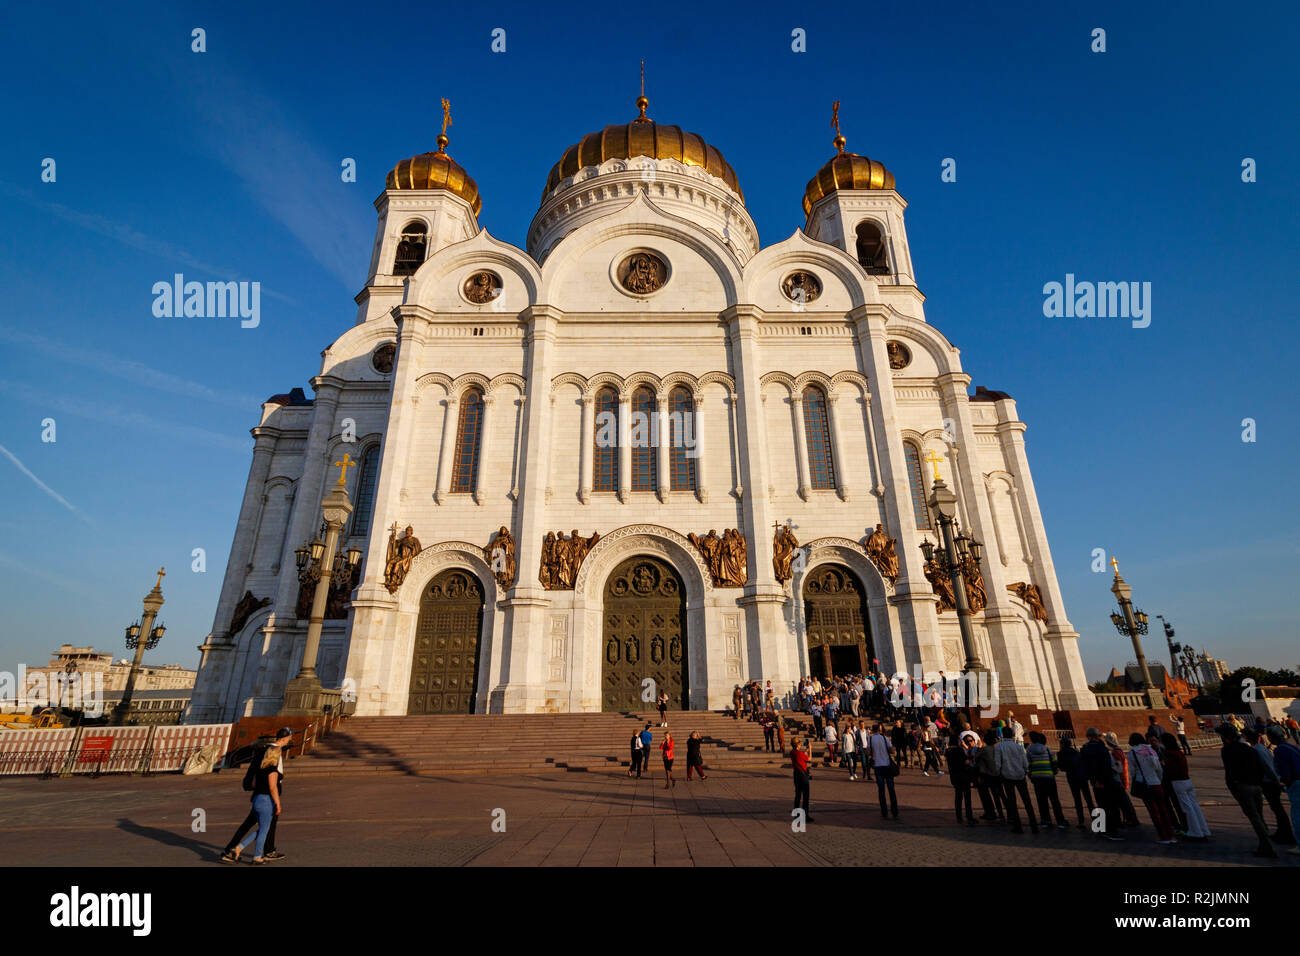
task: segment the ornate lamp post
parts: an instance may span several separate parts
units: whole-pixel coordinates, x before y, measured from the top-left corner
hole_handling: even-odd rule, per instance
[[[1169,672],[1175,676],[1181,676],[1181,669],[1178,656],[1182,649],[1182,644],[1174,642],[1175,631],[1172,625],[1159,614],[1157,617],[1162,623],[1170,654],[1171,664],[1172,670]]]
[[[944,460],[933,452],[924,460],[933,465],[935,477],[929,502],[930,507],[938,517],[943,545],[936,553],[936,546],[927,539],[920,545],[927,563],[934,561],[939,569],[948,575],[952,583],[954,600],[966,659],[962,673],[988,671],[980,658],[971,621],[972,612],[967,597],[963,568],[968,560],[978,565],[982,555],[982,543],[960,531],[957,524],[957,498],[942,480],[937,465]]]
[[[141,622],[134,623],[126,628],[126,647],[136,650],[121,701],[114,709],[111,721],[116,726],[124,723],[128,715],[137,675],[141,664],[144,650],[155,648],[165,633],[165,627],[160,624],[154,627],[154,621],[164,601],[161,591],[161,579],[165,574],[165,569],[160,567],[156,584],[143,600],[144,615]]]
[[[1148,633],[1149,625],[1149,618],[1143,611],[1134,609],[1131,599],[1132,589],[1119,574],[1117,558],[1112,557],[1111,562],[1115,576],[1111,590],[1115,594],[1122,614],[1112,612],[1110,618],[1118,632],[1131,638],[1144,684],[1143,692],[1147,709],[1163,708],[1166,706],[1162,693],[1158,688],[1154,687],[1139,636]]]
[[[309,557],[313,563],[315,587],[302,663],[297,676],[285,685],[283,716],[304,716],[320,714],[324,691],[315,669],[330,587],[336,574],[335,561],[340,531],[353,509],[346,490],[347,469],[356,465],[345,452],[342,461],[333,463],[340,468],[339,479],[322,503],[325,534],[323,541],[318,537],[307,546],[296,550],[295,554],[299,569],[304,568]],[[351,569],[360,561],[361,551],[354,547],[348,550],[345,566],[341,560],[336,572],[350,577]]]

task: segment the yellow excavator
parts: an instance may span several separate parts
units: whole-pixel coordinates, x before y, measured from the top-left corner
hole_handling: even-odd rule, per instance
[[[36,714],[0,714],[0,729],[13,729],[17,730],[30,729],[60,729],[65,726],[52,708],[44,708]]]

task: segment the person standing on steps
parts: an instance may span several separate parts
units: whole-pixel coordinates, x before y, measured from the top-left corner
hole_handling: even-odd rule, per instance
[[[666,731],[662,742],[660,748],[663,755],[663,760],[666,777],[665,789],[675,786],[675,782],[672,777],[671,772],[674,759],[674,742],[670,732]]]
[[[687,770],[686,777],[689,782],[692,778],[692,770],[696,772],[701,780],[707,779],[704,770],[702,759],[702,735],[696,731],[691,733],[687,740]]]
[[[666,713],[668,705],[668,696],[666,692],[661,692],[658,698],[657,706],[660,717],[660,727],[667,727]]]
[[[769,710],[764,712],[760,721],[764,736],[765,748],[765,752],[776,752],[776,746],[775,740],[776,718],[772,712]]]
[[[647,721],[644,728],[639,735],[642,743],[642,767],[647,777],[652,777],[650,759],[652,740],[651,722]]]
[[[734,688],[732,697],[733,705],[733,710],[732,714],[734,721],[739,719],[742,707],[742,701],[743,697],[741,688],[738,683]]]
[[[811,763],[809,750],[798,736],[793,739],[791,753],[794,788],[794,804],[793,809],[798,809],[802,806],[806,823],[812,820],[809,812]]]
[[[629,778],[635,772],[638,779],[642,776],[642,759],[645,752],[640,733],[635,731],[630,741],[630,751],[631,761],[628,773]]]

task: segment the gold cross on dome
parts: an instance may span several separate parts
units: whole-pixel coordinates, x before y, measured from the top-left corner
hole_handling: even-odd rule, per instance
[[[445,134],[447,128],[452,124],[451,119],[449,99],[444,97],[441,101],[443,115],[442,120],[441,133]]]
[[[165,567],[160,567],[157,580],[156,587],[160,587],[161,583],[161,579],[165,574]]]
[[[834,100],[832,108],[832,122],[831,124],[838,136],[840,133],[840,129],[838,116],[840,104],[840,100]]]
[[[351,459],[349,454],[345,452],[342,461],[337,461],[332,464],[341,469],[337,484],[341,486],[346,486],[346,477],[348,468],[356,466],[357,462]]]
[[[938,465],[945,460],[932,449],[929,454],[924,460],[928,463],[932,464],[934,471],[934,476],[936,481],[941,481]]]

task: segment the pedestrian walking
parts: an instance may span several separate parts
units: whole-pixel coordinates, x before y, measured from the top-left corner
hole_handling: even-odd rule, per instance
[[[907,744],[908,736],[901,720],[895,720],[894,725],[890,732],[890,741],[898,762],[902,766],[908,766],[908,749]]]
[[[864,782],[870,782],[872,778],[872,762],[870,758],[869,743],[871,733],[865,720],[860,720],[855,730],[855,742],[860,764],[862,769],[862,775]]]
[[[262,750],[255,751],[244,779],[244,787],[252,792],[250,813],[225,848],[220,858],[221,863],[237,863],[245,847],[256,839],[252,863],[260,865],[267,863],[268,842],[276,855],[276,859],[283,859],[284,855],[274,850],[273,829],[281,812],[280,782],[282,777],[282,760],[285,749],[292,746],[293,730],[283,726],[276,734],[275,739]],[[256,833],[250,832],[256,825]]]
[[[635,772],[638,779],[642,776],[642,762],[645,751],[641,736],[639,732],[635,732],[632,737],[629,743],[630,749],[630,765],[628,773],[629,778]]]
[[[811,763],[810,758],[810,751],[802,739],[796,736],[792,742],[791,756],[793,772],[794,794],[794,809],[803,808],[805,822],[811,822],[812,819],[809,812]]]
[[[1241,739],[1241,734],[1233,724],[1226,723],[1217,728],[1223,741],[1221,756],[1227,786],[1257,835],[1258,845],[1253,855],[1262,858],[1277,858],[1276,853],[1263,817],[1263,792],[1264,766],[1257,753]]]
[[[963,822],[963,807],[964,809],[964,822],[968,825],[977,825],[972,809],[971,795],[973,768],[967,746],[960,737],[952,737],[944,755],[948,769],[949,781],[954,790],[954,810],[959,824]]]
[[[671,771],[674,759],[674,742],[670,732],[666,731],[663,741],[660,746],[663,757],[663,761],[666,777],[665,789],[675,786],[675,781],[672,777]]]
[[[1300,833],[1300,747],[1286,740],[1287,731],[1280,727],[1269,728],[1268,736],[1274,745],[1274,767],[1280,783],[1286,790],[1290,804],[1291,819],[1293,832]],[[1300,847],[1293,846],[1288,849],[1289,854],[1300,855]]]
[[[1075,748],[1073,741],[1069,736],[1062,736],[1057,755],[1058,766],[1065,775],[1074,804],[1080,829],[1086,829],[1095,807],[1087,772],[1079,750]],[[1085,801],[1088,809],[1088,818],[1085,819],[1083,808]]]
[[[888,818],[891,812],[893,819],[898,820],[898,807],[894,780],[900,768],[893,756],[894,750],[890,742],[884,735],[882,725],[876,724],[872,735],[869,739],[869,751],[878,788],[879,801],[882,817]],[[888,812],[886,802],[886,793],[888,797]]]
[[[1264,741],[1265,737],[1255,730],[1246,730],[1243,736],[1259,757],[1265,771],[1261,787],[1265,801],[1275,817],[1276,825],[1271,838],[1275,844],[1288,847],[1297,845],[1288,814],[1284,808],[1281,799],[1282,787],[1276,771],[1273,753]]]
[[[1186,821],[1185,833],[1188,840],[1199,842],[1208,841],[1211,833],[1196,796],[1195,789],[1190,778],[1189,767],[1186,754],[1178,747],[1176,739],[1170,734],[1165,734],[1165,780],[1181,807]]]
[[[936,725],[927,717],[919,731],[922,753],[924,758],[923,769],[923,776],[929,776],[929,770],[932,766],[938,775],[944,775],[938,760],[937,735]]]
[[[696,731],[691,733],[687,740],[687,772],[686,777],[689,782],[692,777],[692,771],[698,774],[701,780],[707,779],[704,770],[702,759],[702,735]]]
[[[850,772],[849,777],[850,781],[856,781],[857,752],[855,736],[855,728],[850,724],[845,730],[841,738],[841,745],[844,759]]]
[[[1031,831],[1036,835],[1039,830],[1029,796],[1027,780],[1028,764],[1025,748],[1014,740],[1014,729],[1007,725],[1003,730],[1003,739],[997,743],[994,752],[996,769],[1002,783],[1007,815],[1014,834],[1024,833],[1017,807],[1017,794],[1025,808]]]
[[[1026,751],[1029,778],[1034,789],[1038,807],[1040,827],[1048,830],[1053,823],[1050,815],[1054,814],[1057,829],[1066,829],[1067,825],[1062,810],[1055,777],[1058,771],[1058,763],[1047,745],[1046,735],[1033,730],[1029,735],[1030,744]]]
[[[1162,785],[1163,769],[1155,751],[1141,733],[1130,734],[1129,742],[1130,748],[1126,758],[1129,766],[1132,795],[1143,800],[1157,832],[1159,843],[1163,845],[1176,845],[1172,822],[1169,817]]]
[[[835,762],[838,737],[837,731],[834,723],[828,723],[825,728],[824,735],[826,746],[824,762],[828,766]]]
[[[1112,762],[1121,785],[1115,794],[1121,814],[1121,824],[1126,827],[1135,828],[1140,825],[1130,797],[1130,770],[1126,754],[1120,745],[1117,735],[1113,732],[1107,732],[1103,737],[1110,751]]]
[[[650,762],[651,758],[652,734],[651,727],[651,723],[647,721],[644,728],[640,733],[642,745],[642,770],[648,778],[652,776],[651,766]]]

